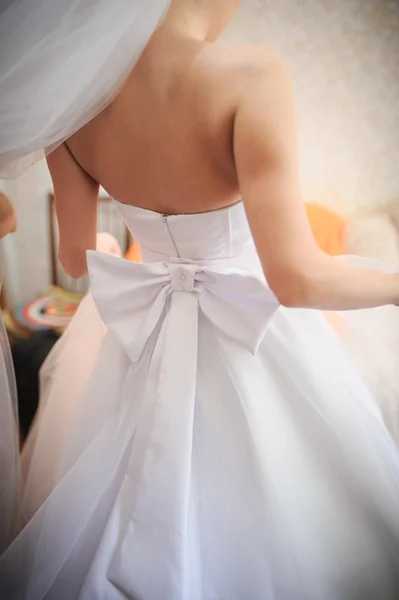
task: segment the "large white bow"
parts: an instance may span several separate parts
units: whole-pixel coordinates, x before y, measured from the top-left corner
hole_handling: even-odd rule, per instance
[[[161,319],[165,317],[168,298],[175,294],[193,295],[197,298],[199,309],[212,324],[225,335],[235,340],[249,351],[255,354],[264,335],[270,321],[278,307],[278,301],[265,284],[261,275],[247,270],[227,267],[217,268],[186,262],[137,264],[112,256],[90,251],[87,258],[92,292],[96,304],[102,318],[107,326],[115,335],[133,362],[141,356],[147,341]]]

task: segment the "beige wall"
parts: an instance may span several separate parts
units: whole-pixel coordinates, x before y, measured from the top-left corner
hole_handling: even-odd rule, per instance
[[[347,212],[359,205],[371,205],[399,198],[399,0],[244,0],[240,16],[228,33],[227,39],[236,42],[252,42],[267,45],[284,57],[291,68],[295,84],[300,127],[300,156],[303,187],[306,198],[323,202]]]

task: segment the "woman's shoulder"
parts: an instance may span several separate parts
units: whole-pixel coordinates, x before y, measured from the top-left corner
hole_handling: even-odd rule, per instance
[[[218,82],[229,89],[237,89],[237,91],[247,93],[253,85],[258,85],[263,79],[269,82],[283,79],[291,81],[291,75],[288,66],[282,57],[266,47],[253,45],[230,46],[222,44],[213,44],[207,51],[208,53],[206,62],[208,66],[216,72]]]
[[[282,69],[287,70],[288,68],[283,58],[272,50],[264,46],[254,45],[241,45],[235,46],[220,44],[213,44],[212,51],[219,60],[218,61],[235,69],[247,72],[252,71],[270,69]]]

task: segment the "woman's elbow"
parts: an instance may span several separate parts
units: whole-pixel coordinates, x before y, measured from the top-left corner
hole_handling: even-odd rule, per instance
[[[287,275],[274,285],[270,286],[278,301],[283,306],[289,308],[317,308],[318,303],[317,292],[317,287],[311,279],[302,274],[296,274],[294,275]]]
[[[59,259],[62,266],[66,272],[71,278],[75,279],[79,279],[87,274],[87,270],[86,253],[82,251],[70,252],[64,252],[60,249],[59,255]]]

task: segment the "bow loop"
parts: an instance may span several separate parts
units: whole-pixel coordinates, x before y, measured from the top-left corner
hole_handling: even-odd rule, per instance
[[[199,266],[194,263],[160,263],[138,264],[113,256],[90,251],[87,256],[91,289],[95,303],[104,322],[117,338],[132,361],[138,361],[149,338],[159,323],[167,314],[168,298],[172,293],[197,294],[200,309],[213,325],[226,336],[231,338],[255,355],[267,327],[278,307],[278,301],[265,284],[262,276],[245,270],[227,267],[218,269],[205,266]]]

